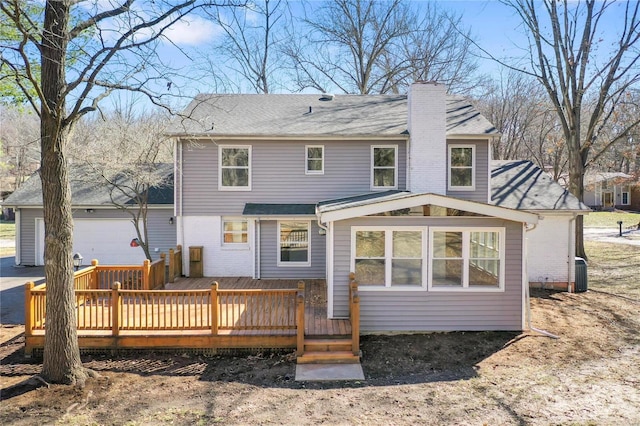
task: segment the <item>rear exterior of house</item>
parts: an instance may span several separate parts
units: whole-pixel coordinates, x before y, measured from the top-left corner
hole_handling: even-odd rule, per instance
[[[329,318],[348,317],[348,275],[355,271],[361,298],[361,329],[366,332],[458,330],[519,330],[523,328],[526,275],[524,258],[527,229],[538,222],[537,214],[491,204],[491,142],[498,132],[464,99],[447,95],[444,86],[428,83],[414,83],[408,96],[232,95],[201,95],[184,111],[192,120],[175,126],[176,150],[175,208],[179,245],[202,247],[204,276],[250,276],[256,278],[326,278]]]

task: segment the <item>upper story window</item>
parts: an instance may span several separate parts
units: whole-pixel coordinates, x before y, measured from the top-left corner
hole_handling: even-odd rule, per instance
[[[505,257],[503,228],[483,228],[466,230],[439,228],[433,227],[430,232],[430,259],[431,269],[429,290],[452,291],[460,290],[477,291],[504,291],[504,267]]]
[[[475,145],[450,145],[448,158],[449,162],[448,173],[448,186],[449,190],[475,190]]]
[[[371,181],[372,181],[371,185],[372,189],[397,189],[397,155],[398,145],[378,145],[376,146],[372,146],[371,157],[372,170]]]
[[[324,174],[324,145],[307,145],[305,149],[306,153],[306,159],[305,174],[310,175],[320,174]]]
[[[251,190],[251,146],[243,146],[219,145],[219,190]]]

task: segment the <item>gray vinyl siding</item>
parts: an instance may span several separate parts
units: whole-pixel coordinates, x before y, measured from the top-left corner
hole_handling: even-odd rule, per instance
[[[176,225],[169,224],[169,220],[173,215],[173,206],[165,208],[149,209],[147,217],[150,249],[153,260],[157,260],[162,252],[168,253],[169,248],[174,248],[176,244]],[[43,218],[43,210],[39,208],[21,209],[20,230],[20,246],[21,264],[27,266],[36,265],[36,218]],[[73,213],[74,219],[130,219],[131,217],[128,213],[113,209],[94,209],[93,213],[87,213],[84,208],[74,208]],[[159,251],[155,252],[156,247]]]
[[[245,203],[306,203],[313,204],[319,201],[371,192],[371,145],[398,145],[398,189],[406,190],[406,141],[400,141],[278,141],[274,140],[260,141],[230,141],[218,140],[214,143],[209,141],[182,142],[182,162],[185,166],[182,171],[182,185],[176,185],[176,191],[184,191],[182,199],[183,215],[238,215],[242,213]],[[252,145],[251,191],[218,191],[218,145]],[[324,175],[305,175],[305,145],[324,145]],[[182,196],[177,192],[176,200],[180,200]]]
[[[360,291],[361,329],[366,332],[387,331],[442,331],[465,330],[521,330],[522,323],[522,224],[498,219],[475,219],[453,218],[442,219],[428,218],[358,218],[335,223],[334,236],[334,264],[333,287],[334,317],[348,317],[348,275],[350,271],[351,245],[351,226],[438,226],[475,227],[506,227],[505,256],[505,292],[463,292],[430,291],[425,288],[414,291]]]
[[[447,140],[447,157],[449,152],[449,146],[460,145],[475,145],[475,191],[452,191],[447,189],[447,196],[473,201],[487,203],[489,195],[490,174],[489,163],[489,145],[487,140],[480,141],[466,140]],[[442,178],[448,179],[448,173]],[[448,181],[447,186],[448,189]]]
[[[279,267],[277,263],[279,252],[276,221],[260,221],[260,277],[265,279],[269,278],[286,279],[324,279],[326,275],[326,236],[319,235],[319,228],[316,222],[312,220],[310,232],[311,238],[311,265],[308,267],[295,266],[291,267]]]
[[[20,259],[21,265],[31,266],[36,264],[35,259],[36,244],[35,240],[36,236],[35,223],[35,219],[43,217],[42,209],[20,209],[20,231]]]

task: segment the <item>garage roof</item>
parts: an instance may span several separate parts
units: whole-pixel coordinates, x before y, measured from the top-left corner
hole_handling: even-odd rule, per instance
[[[87,166],[74,166],[69,171],[71,188],[72,192],[72,205],[77,206],[113,206],[110,193],[110,186],[93,170]],[[2,203],[6,206],[25,207],[42,207],[42,187],[38,172],[36,172]],[[173,163],[162,163],[155,165],[167,184],[160,187],[150,188],[148,205],[172,205],[174,201],[173,192]],[[118,191],[113,191],[115,202],[123,204],[132,204],[132,199]]]
[[[591,210],[567,190],[551,178],[552,177],[530,161],[518,160],[516,161],[492,161],[491,182],[492,204],[513,209],[534,211],[536,210],[573,211],[587,212]]]

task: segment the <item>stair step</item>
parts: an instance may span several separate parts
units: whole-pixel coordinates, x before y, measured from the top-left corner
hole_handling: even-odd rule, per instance
[[[360,357],[354,354],[350,351],[333,351],[329,352],[325,351],[319,351],[315,352],[305,352],[302,356],[297,358],[297,364],[355,364],[360,362]]]
[[[304,344],[305,352],[308,351],[350,351],[352,346],[352,339],[305,339]]]

